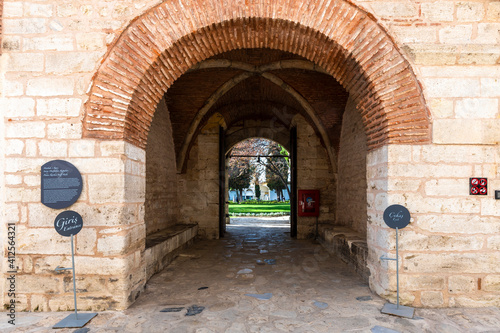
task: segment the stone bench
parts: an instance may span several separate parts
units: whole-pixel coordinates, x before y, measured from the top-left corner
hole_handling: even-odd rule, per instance
[[[347,227],[327,225],[319,225],[319,241],[328,252],[339,257],[350,266],[353,267],[360,276],[367,281],[370,275],[369,269],[367,267],[368,248],[366,238],[354,230]]]
[[[146,247],[145,254],[147,279],[149,280],[151,276],[160,271],[176,258],[181,251],[193,243],[194,239],[198,231],[198,224],[179,224],[167,228],[147,236],[146,239]]]

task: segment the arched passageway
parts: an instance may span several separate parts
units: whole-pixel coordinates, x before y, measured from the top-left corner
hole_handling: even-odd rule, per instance
[[[125,187],[145,181],[144,223],[148,237],[173,225],[196,224],[201,237],[216,238],[220,235],[222,211],[220,152],[226,148],[226,140],[240,140],[254,132],[263,131],[278,138],[291,129],[297,132],[296,155],[297,188],[321,190],[321,208],[318,220],[303,218],[297,221],[297,238],[311,237],[315,225],[347,227],[363,245],[363,269],[367,274],[367,235],[378,227],[367,228],[366,156],[369,150],[388,144],[430,142],[430,119],[420,87],[411,68],[389,36],[370,16],[350,3],[338,0],[319,8],[297,9],[275,1],[271,6],[230,3],[231,12],[212,1],[200,16],[194,4],[187,4],[189,11],[178,7],[178,3],[162,3],[132,22],[109,51],[94,78],[84,120],[84,137],[126,141],[145,150],[147,160],[143,180],[125,176]],[[371,282],[383,289],[380,268],[372,268]],[[330,24],[319,18],[328,15]],[[344,243],[351,244],[353,239],[343,239]],[[324,238],[332,234],[325,231]]]

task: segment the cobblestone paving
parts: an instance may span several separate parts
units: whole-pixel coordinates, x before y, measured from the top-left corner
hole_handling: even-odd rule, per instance
[[[180,333],[193,332],[199,333],[220,332],[232,333],[253,332],[368,332],[379,333],[402,332],[500,332],[500,308],[480,308],[416,309],[414,319],[401,318],[379,313],[385,301],[370,291],[366,283],[335,257],[328,254],[317,244],[309,240],[290,240],[285,218],[235,218],[232,222],[225,237],[221,240],[200,241],[184,252],[169,266],[149,281],[144,292],[132,307],[125,311],[111,311],[101,312],[83,329],[61,329],[56,332],[176,332]],[[70,313],[18,313],[18,324],[15,330],[0,321],[0,332],[44,332],[55,331],[50,327]]]

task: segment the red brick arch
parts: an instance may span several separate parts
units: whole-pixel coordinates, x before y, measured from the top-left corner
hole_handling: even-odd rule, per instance
[[[388,143],[430,143],[430,116],[419,84],[409,64],[390,37],[370,15],[344,0],[334,0],[330,2],[291,2],[286,0],[266,1],[216,0],[204,1],[202,6],[195,0],[167,1],[151,9],[131,23],[109,51],[93,80],[89,99],[85,106],[84,137],[106,139],[122,139],[145,148],[150,124],[157,104],[167,90],[177,78],[198,62],[219,53],[242,48],[271,48],[295,53],[321,66],[337,80],[353,97],[362,115],[369,147],[373,148]]]

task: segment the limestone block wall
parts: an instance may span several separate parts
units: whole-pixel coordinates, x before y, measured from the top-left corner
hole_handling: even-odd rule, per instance
[[[336,183],[329,160],[326,149],[322,146],[319,138],[312,127],[308,124],[302,116],[298,116],[294,119],[297,127],[297,169],[298,181],[297,190],[306,189],[304,190],[316,189],[320,190],[320,213],[318,220],[318,224],[331,224],[335,219]],[[297,223],[297,238],[300,239],[315,237],[316,233],[316,217],[306,217],[298,216]]]
[[[200,237],[211,239],[217,239],[219,236],[219,166],[218,162],[219,152],[219,130],[218,126],[212,126],[203,130],[197,138],[190,152],[186,172],[178,175],[178,194],[177,194],[179,206],[178,217],[179,222],[185,224],[198,224],[198,233]]]
[[[85,185],[81,199],[72,208],[84,216],[85,228],[76,238],[78,267],[87,298],[82,308],[124,307],[132,301],[144,282],[144,270],[141,264],[141,241],[144,237],[145,153],[132,145],[117,141],[101,141],[82,139],[83,104],[88,99],[88,89],[104,56],[132,20],[159,2],[147,0],[75,1],[3,1],[0,68],[0,111],[4,121],[0,122],[0,186],[3,222],[14,222],[18,224],[19,308],[57,310],[72,306],[71,292],[63,275],[55,275],[53,269],[58,265],[69,265],[69,239],[54,237],[52,225],[57,212],[40,205],[40,166],[49,160],[59,158],[69,160],[82,171]],[[499,41],[500,7],[499,1],[359,1],[352,1],[372,14],[377,23],[383,26],[409,62],[422,87],[432,118],[432,144],[425,146],[386,146],[370,152],[367,161],[368,240],[371,251],[370,267],[372,288],[379,293],[393,298],[395,289],[392,263],[380,263],[377,258],[388,251],[393,253],[394,233],[383,226],[381,212],[391,203],[407,204],[415,220],[401,235],[406,247],[401,255],[401,268],[405,302],[420,306],[464,306],[498,305],[499,295],[498,259],[499,251],[498,228],[499,202],[489,197],[470,197],[466,195],[468,177],[481,175],[490,179],[490,190],[499,189],[498,146],[500,139],[499,101],[500,97]],[[214,235],[215,198],[203,197],[197,202],[196,182],[203,170],[208,180],[217,179],[207,168],[192,165],[199,170],[178,180],[180,205],[187,221],[203,213],[206,234]],[[317,172],[298,187],[325,186],[321,194],[323,217],[334,220],[335,200],[324,193],[335,193],[334,182],[326,183],[326,164],[317,156]],[[196,154],[204,154],[215,146],[210,140],[207,148],[199,139]],[[115,97],[113,108],[124,113],[119,95]],[[311,233],[312,224],[305,219],[302,235]],[[314,144],[313,155],[327,156]],[[301,168],[311,171],[310,161],[303,160]],[[0,292],[5,304],[5,286],[2,282]],[[229,46],[212,45],[222,52]],[[210,184],[204,193],[216,193]],[[201,202],[204,209],[194,210],[195,204]],[[322,26],[336,26],[329,21]]]
[[[338,154],[338,171],[337,176],[338,182],[336,207],[337,209],[336,224],[349,227],[357,232],[362,236],[366,236],[367,218],[367,201],[366,160],[367,151],[366,138],[362,124],[362,118],[360,112],[356,108],[351,99],[349,99],[343,117],[340,144]]]
[[[389,263],[388,275],[380,271],[388,264],[379,260],[380,255],[390,252],[394,257],[395,245],[395,231],[386,227],[382,219],[383,210],[389,205],[396,203],[406,206],[412,215],[412,223],[400,232],[400,267],[402,296],[405,303],[428,307],[459,306],[498,306],[500,302],[500,249],[499,245],[500,219],[500,201],[494,199],[491,193],[487,196],[469,196],[469,177],[488,177],[490,191],[500,188],[500,175],[498,167],[500,160],[500,149],[498,145],[473,146],[469,145],[417,145],[413,146],[390,146],[369,153],[368,158],[369,191],[368,195],[369,207],[368,242],[371,253],[371,286],[377,291],[393,299],[395,290],[395,264]]]
[[[46,207],[40,203],[40,166],[51,159],[64,159],[74,164],[82,174],[83,182],[82,195],[76,203],[68,208],[81,214],[84,222],[83,230],[75,237],[75,254],[77,278],[77,287],[80,296],[79,307],[86,309],[124,308],[132,302],[144,283],[145,269],[141,257],[144,247],[145,230],[144,223],[144,191],[145,155],[143,150],[123,142],[84,140],[48,140],[48,132],[41,138],[29,138],[29,128],[6,137],[7,148],[5,160],[5,205],[3,209],[3,221],[16,223],[16,263],[18,267],[16,298],[19,310],[27,309],[48,311],[67,310],[73,307],[72,285],[69,271],[61,274],[54,271],[57,266],[70,267],[71,263],[70,239],[57,234],[54,229],[54,220],[61,211]],[[45,150],[46,145],[58,148],[50,151]],[[8,148],[19,147],[18,152]],[[30,144],[34,150],[28,152]]]
[[[148,142],[146,150],[146,183],[145,212],[146,234],[150,234],[176,224],[178,204],[177,203],[177,178],[175,152],[169,113],[163,98],[158,105],[148,136]]]

